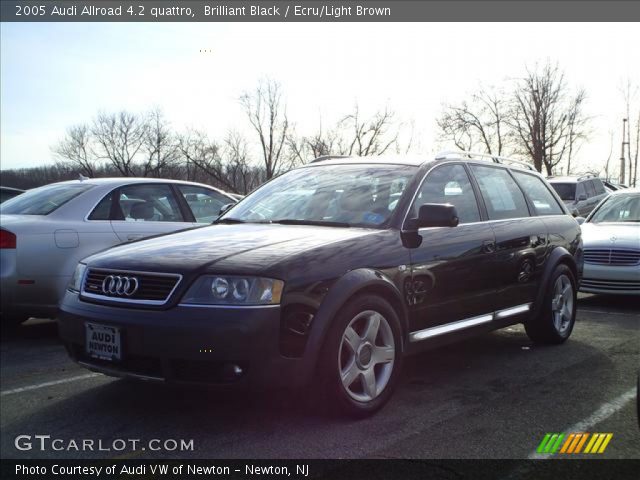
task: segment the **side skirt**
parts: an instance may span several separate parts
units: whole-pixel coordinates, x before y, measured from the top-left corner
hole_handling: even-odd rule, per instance
[[[495,312],[461,320],[416,331],[410,333],[408,341],[412,344],[439,337],[444,336],[476,327],[484,327],[488,331],[505,326],[514,322],[514,317],[530,312],[533,303],[529,303],[503,309]]]

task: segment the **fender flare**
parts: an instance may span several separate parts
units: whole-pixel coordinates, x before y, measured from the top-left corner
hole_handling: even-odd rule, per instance
[[[380,272],[372,269],[364,268],[350,271],[337,280],[326,295],[314,317],[313,324],[304,354],[307,371],[312,375],[315,370],[319,355],[325,340],[326,334],[330,327],[335,316],[348,300],[360,292],[374,290],[378,292],[383,291],[398,314],[402,329],[402,344],[400,348],[404,350],[408,336],[408,324],[409,318],[408,309],[401,293],[392,281]]]
[[[540,286],[533,308],[531,318],[536,318],[539,314],[543,305],[548,283],[552,274],[559,264],[562,263],[566,264],[571,270],[574,275],[577,289],[579,282],[578,270],[574,256],[567,250],[563,247],[555,247],[547,259],[547,264],[540,281]]]

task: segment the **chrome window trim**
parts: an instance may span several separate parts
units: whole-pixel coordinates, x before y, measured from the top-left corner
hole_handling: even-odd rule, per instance
[[[469,318],[431,327],[417,331],[411,332],[409,336],[410,342],[416,342],[462,330],[512,316],[530,311],[532,303],[527,303],[496,311],[491,314],[487,314]]]
[[[437,164],[430,168],[423,176],[414,193],[401,225],[401,231],[407,231],[406,227],[408,216],[415,201],[428,175],[436,168],[446,165],[455,164],[464,165],[464,162],[456,161],[451,161]],[[459,226],[473,225],[482,223],[483,224],[516,220],[547,217],[554,217],[570,215],[570,213],[567,212],[559,214],[531,215],[523,217],[516,217],[504,219],[493,219],[482,220],[475,222],[461,223]],[[496,165],[492,165],[490,166],[496,168],[501,168],[509,172],[509,168],[504,166]],[[418,230],[436,228],[450,228],[448,227],[424,227]],[[522,172],[534,176],[538,176],[533,172]],[[516,184],[520,187],[516,180]]]
[[[159,306],[167,304],[169,300],[173,295],[180,284],[183,278],[181,274],[139,271],[124,270],[104,268],[95,268],[87,266],[80,290],[80,298],[88,298],[108,302],[128,304],[150,305]],[[167,277],[172,277],[177,279],[176,283],[164,300],[146,300],[112,297],[85,292],[85,287],[86,279],[90,271],[113,273],[134,274]]]

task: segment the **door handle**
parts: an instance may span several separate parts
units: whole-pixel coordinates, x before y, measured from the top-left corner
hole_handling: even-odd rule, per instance
[[[482,248],[482,252],[487,253],[494,253],[496,250],[496,244],[494,240],[484,240],[483,243]]]

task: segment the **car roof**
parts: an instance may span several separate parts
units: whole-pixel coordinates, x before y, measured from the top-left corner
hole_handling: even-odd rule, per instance
[[[567,176],[556,176],[552,177],[548,177],[547,180],[550,183],[578,183],[579,179],[579,177]]]
[[[634,187],[632,188],[622,188],[618,190],[616,190],[610,193],[610,195],[614,195],[635,194],[640,194],[640,188],[636,188]]]
[[[436,163],[455,162],[475,163],[481,165],[488,165],[501,166],[526,172],[539,174],[532,167],[525,163],[517,160],[484,154],[479,154],[471,152],[443,152],[432,156],[431,155],[397,154],[393,155],[367,156],[325,156],[317,158],[303,167],[310,167],[322,165],[382,164],[391,165],[402,165],[419,167],[428,164]]]
[[[23,193],[25,190],[12,187],[0,186],[1,191],[2,190],[16,192]]]
[[[139,177],[106,177],[104,178],[91,178],[71,180],[53,183],[49,185],[78,185],[82,184],[106,186],[114,186],[142,183],[169,183],[195,186],[199,186],[215,190],[230,197],[230,194],[218,188],[205,184],[180,180],[161,178]]]
[[[323,165],[338,165],[361,164],[389,164],[413,166],[420,166],[429,162],[434,161],[435,158],[421,155],[390,155],[368,156],[354,156],[349,155],[345,156],[325,156],[317,158],[304,167]]]

